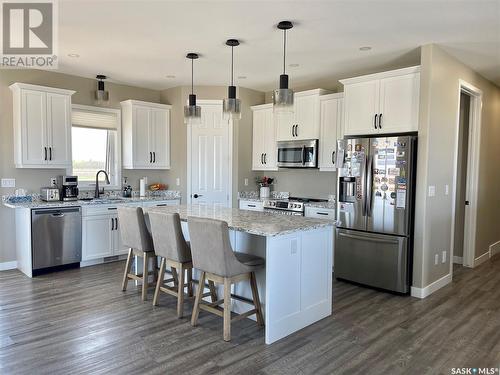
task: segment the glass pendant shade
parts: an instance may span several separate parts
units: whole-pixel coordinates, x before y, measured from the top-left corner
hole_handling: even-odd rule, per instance
[[[184,119],[186,124],[200,124],[201,122],[201,107],[196,105],[196,95],[190,94],[189,97],[189,104],[185,106],[184,107]]]
[[[280,88],[273,91],[273,108],[274,112],[293,112],[294,108],[294,91],[288,88],[288,75],[280,75]]]
[[[223,119],[228,120],[233,120],[237,119],[237,120],[241,119],[241,100],[236,98],[236,86],[228,86],[228,98],[223,99]]]

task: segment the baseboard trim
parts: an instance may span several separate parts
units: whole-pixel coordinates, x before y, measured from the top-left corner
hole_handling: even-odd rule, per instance
[[[453,256],[453,263],[458,264],[463,264],[463,257],[455,256]]]
[[[0,263],[0,271],[15,269],[17,269],[17,261],[9,261],[11,262],[6,262]]]
[[[490,257],[494,257],[493,256],[500,253],[500,241],[497,241],[489,246],[490,256]]]
[[[485,262],[491,258],[491,246],[490,249],[485,253],[478,257],[474,259],[474,267],[475,267]]]
[[[427,297],[436,291],[452,282],[452,274],[448,274],[423,288],[411,287],[411,296],[413,297],[420,298],[422,299]]]

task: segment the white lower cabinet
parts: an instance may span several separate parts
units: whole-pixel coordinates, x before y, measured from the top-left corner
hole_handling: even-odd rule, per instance
[[[328,219],[335,220],[335,209],[325,208],[312,207],[306,206],[305,209],[305,217],[318,218]]]
[[[83,207],[82,212],[82,261],[89,261],[114,256],[124,255],[128,253],[128,248],[123,246],[120,233],[120,225],[117,210],[119,205],[101,205],[99,206],[93,206]],[[179,200],[169,200],[167,201],[156,201],[127,203],[127,206],[146,207],[156,206],[177,205],[181,204]]]
[[[263,204],[262,202],[258,201],[240,200],[239,203],[239,209],[245,210],[258,211],[264,211]]]

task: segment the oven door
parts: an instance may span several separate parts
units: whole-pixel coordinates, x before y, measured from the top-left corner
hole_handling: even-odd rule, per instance
[[[293,168],[317,168],[317,148],[318,140],[306,140],[304,141],[282,141],[278,142],[278,167]]]

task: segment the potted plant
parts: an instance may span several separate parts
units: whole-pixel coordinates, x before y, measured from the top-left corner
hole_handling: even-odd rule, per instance
[[[260,189],[260,198],[269,198],[270,196],[270,188],[274,181],[274,178],[264,176],[262,177],[258,177],[256,178],[256,182]]]

